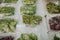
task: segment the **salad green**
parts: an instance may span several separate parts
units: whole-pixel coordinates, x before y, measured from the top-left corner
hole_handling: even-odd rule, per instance
[[[21,1],[25,4],[35,4],[36,2],[36,0],[23,0]]]
[[[36,34],[32,33],[30,35],[29,33],[29,37],[32,39],[30,40],[38,40]]]
[[[14,31],[16,27],[17,21],[13,19],[0,19],[0,31],[5,32],[14,32]]]
[[[38,40],[37,36],[35,36],[37,35],[33,33],[29,34],[23,34],[25,33],[21,34],[21,37],[17,39],[20,40]]]
[[[23,15],[23,23],[27,24],[31,24],[29,19],[30,19],[28,15]]]
[[[36,25],[40,24],[41,20],[42,22],[42,17],[41,16],[37,16],[33,15],[35,16],[31,15],[23,15],[23,23],[28,24]]]
[[[36,12],[36,6],[34,6],[28,5],[30,6],[25,5],[27,6],[22,6],[20,9],[21,13],[23,14],[30,15],[34,15]]]
[[[0,14],[5,14],[3,15],[9,16],[14,15],[14,9],[15,11],[14,7],[0,7]]]
[[[54,38],[54,40],[60,40],[60,38],[55,35]]]
[[[18,0],[4,0],[4,3],[17,3]]]
[[[57,4],[50,2],[46,5],[47,7],[47,9],[49,13],[60,13],[60,4],[57,5]]]

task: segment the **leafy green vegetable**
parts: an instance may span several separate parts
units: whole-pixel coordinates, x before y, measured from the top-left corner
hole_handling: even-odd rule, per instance
[[[35,25],[33,24],[37,25],[40,24],[41,20],[42,22],[42,17],[40,16],[33,16],[31,17],[30,15],[30,20],[31,24]]]
[[[30,6],[25,5],[27,6],[22,6],[20,10],[22,14],[30,15],[34,15],[36,12],[36,6],[34,6],[28,5]]]
[[[0,31],[6,32],[10,31],[8,32],[14,32],[15,28],[16,28],[16,24],[17,24],[16,20],[12,19],[1,19],[0,22]]]
[[[36,0],[23,0],[21,1],[25,4],[35,4],[36,2]]]
[[[0,14],[5,14],[3,15],[9,16],[14,15],[14,9],[15,11],[14,7],[4,7],[0,8]]]
[[[17,20],[10,19],[8,20],[7,20],[9,23],[9,29],[13,32],[16,27],[17,22],[15,21]],[[10,20],[11,21],[9,21],[9,20]]]
[[[47,9],[49,13],[60,13],[60,5],[54,4],[56,3],[49,2],[47,5]]]
[[[29,38],[28,34],[21,34],[21,36],[22,40],[29,40]]]
[[[59,7],[56,9],[58,9],[60,13],[60,4],[56,7]]]
[[[23,23],[28,24],[36,25],[40,24],[41,20],[42,22],[42,17],[41,16],[37,16],[33,15],[35,16],[29,15],[23,15]]]
[[[60,38],[55,35],[54,38],[54,40],[60,40]]]
[[[29,34],[21,34],[21,37],[17,39],[20,40],[38,40],[36,35],[33,33]]]
[[[31,40],[38,40],[36,35],[33,33],[32,32],[29,36]]]
[[[23,23],[27,24],[31,24],[29,19],[30,19],[28,15],[23,15]]]
[[[19,0],[4,0],[4,3],[15,3]]]

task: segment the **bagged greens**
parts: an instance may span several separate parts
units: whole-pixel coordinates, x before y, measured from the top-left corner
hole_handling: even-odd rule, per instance
[[[21,34],[21,37],[17,39],[20,40],[38,40],[38,36],[37,38],[36,34],[33,33],[29,34],[23,34],[25,33]]]
[[[54,14],[59,13],[60,13],[60,4],[52,3],[54,2],[49,2],[49,4],[48,2],[46,6],[49,13],[53,14],[56,13]]]
[[[0,14],[5,14],[3,15],[9,16],[14,15],[15,8],[13,7],[0,7]]]
[[[28,5],[30,6],[24,5],[26,6],[22,6],[20,9],[20,12],[25,15],[34,15],[36,12],[36,6],[34,6]]]
[[[4,3],[15,3],[19,0],[4,0]]]
[[[16,27],[17,21],[13,19],[0,19],[0,31],[5,32],[14,32],[14,31]]]
[[[30,24],[35,25],[41,24],[39,23],[42,21],[42,17],[41,16],[37,16],[33,15],[35,16],[31,15],[23,15],[23,23],[28,24],[32,25]]]
[[[35,4],[36,2],[36,0],[23,0],[21,1],[25,4]]]

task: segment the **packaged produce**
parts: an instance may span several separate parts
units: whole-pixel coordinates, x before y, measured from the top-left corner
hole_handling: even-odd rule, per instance
[[[20,40],[38,40],[37,36],[33,33],[29,34],[23,34],[25,33],[21,34],[21,37],[17,39]]]
[[[36,2],[36,0],[23,0],[21,1],[25,4],[35,4]]]
[[[6,16],[10,16],[14,15],[15,11],[15,8],[13,7],[0,7],[0,14],[2,14]]]
[[[42,22],[42,17],[41,16],[37,16],[33,15],[35,16],[27,15],[23,15],[23,23],[31,25],[32,23],[32,25],[36,25],[40,24],[41,20]]]
[[[47,3],[46,8],[47,6],[47,11],[52,14],[60,13],[60,4],[56,4],[52,2],[48,2],[50,3]]]
[[[0,19],[0,31],[3,32],[14,32],[16,27],[17,21],[13,19]]]
[[[54,16],[56,17],[52,17],[49,21],[50,29],[55,30],[60,30],[60,16]]]
[[[23,5],[20,9],[20,11],[22,14],[29,15],[35,15],[36,11],[36,6],[26,5],[24,7]]]
[[[18,0],[4,0],[4,3],[17,3]]]

